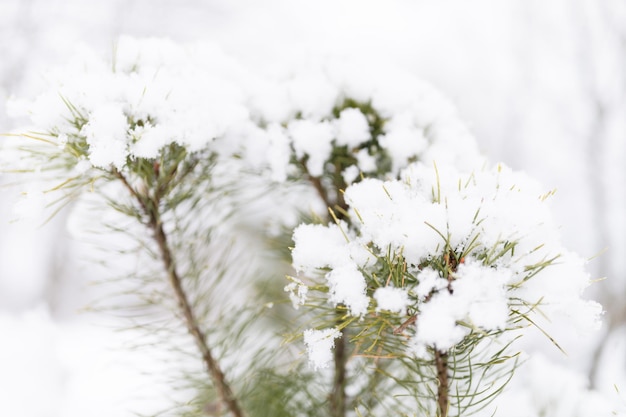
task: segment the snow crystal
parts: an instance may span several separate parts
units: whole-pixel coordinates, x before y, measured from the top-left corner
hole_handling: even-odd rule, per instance
[[[341,332],[335,328],[328,328],[330,329],[319,330],[309,329],[304,331],[303,335],[305,344],[307,347],[307,352],[310,364],[314,367],[315,370],[327,368],[333,359],[332,350],[335,344],[335,339],[341,337]]]
[[[442,259],[446,250],[465,257],[455,268],[449,267],[450,280],[443,278],[443,272],[432,266],[421,267],[416,271],[418,282],[411,290],[420,302],[413,351],[424,351],[418,346],[447,350],[462,340],[472,327],[488,331],[506,329],[510,314],[509,303],[511,298],[526,300],[531,305],[541,301],[542,313],[567,315],[570,320],[587,329],[596,328],[601,310],[598,304],[580,299],[580,295],[590,281],[581,259],[564,251],[558,242],[558,234],[541,195],[541,189],[533,182],[501,165],[468,173],[460,171],[446,163],[433,166],[418,162],[410,165],[403,175],[403,179],[386,181],[368,178],[349,186],[344,193],[355,227],[350,245],[369,246],[372,256],[401,255],[407,264],[415,267],[431,260]],[[345,303],[354,316],[367,310],[366,284],[362,272],[366,265],[343,253],[341,264],[329,254],[321,266],[332,269],[326,276],[329,283],[331,303]],[[400,312],[406,307],[405,302],[391,297],[401,295],[391,288],[375,290],[377,310]],[[315,245],[323,246],[326,238],[321,234]],[[374,268],[376,263],[367,258],[368,268]],[[556,262],[546,267],[540,266],[554,258]],[[526,279],[535,268],[537,273],[530,279]],[[313,267],[315,263],[312,259],[307,265]]]
[[[332,145],[343,146],[354,152],[361,172],[380,174],[393,178],[412,161],[419,160],[431,166],[433,161],[458,165],[469,169],[480,168],[484,162],[474,139],[459,119],[453,106],[430,86],[405,71],[369,62],[364,66],[359,66],[352,62],[339,62],[330,60],[319,65],[309,65],[290,71],[283,71],[283,78],[260,82],[261,86],[254,88],[250,102],[255,118],[265,122],[288,122],[288,119],[276,119],[279,114],[299,118],[292,123],[300,125],[296,136],[292,136],[294,152],[299,159],[309,154],[307,167],[312,175],[319,176],[323,173],[325,160],[329,157]],[[369,116],[356,107],[344,108],[337,116],[333,111],[341,102],[341,98],[369,104],[374,112],[385,121],[382,134],[375,138],[371,137]],[[336,132],[314,132],[316,123],[330,123]],[[287,97],[292,107],[288,109],[276,105],[271,97]],[[375,139],[382,149],[356,149],[371,139]],[[376,157],[391,158],[391,166],[377,166]],[[380,168],[389,170],[383,173],[378,172]],[[354,178],[354,172],[350,172],[348,178]],[[372,150],[379,155],[369,155]]]
[[[405,289],[392,287],[380,287],[374,293],[374,298],[377,304],[376,311],[385,310],[394,313],[404,313],[410,301],[407,291]]]
[[[416,290],[417,295],[421,298],[432,297],[421,305],[417,323],[417,332],[414,343],[436,347],[445,351],[462,340],[468,330],[458,325],[460,320],[485,330],[505,329],[509,314],[508,305],[508,299],[505,286],[509,279],[510,272],[506,270],[502,271],[487,267],[475,260],[468,259],[458,267],[451,285],[451,293],[444,289],[448,286],[448,281],[439,277],[438,271],[428,268],[418,274],[420,282]]]

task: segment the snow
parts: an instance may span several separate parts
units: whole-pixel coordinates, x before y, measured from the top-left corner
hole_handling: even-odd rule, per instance
[[[358,151],[355,156],[357,160],[357,164],[361,171],[366,172],[372,172],[376,170],[376,161],[374,157],[370,155],[367,149],[363,149]]]
[[[347,108],[342,110],[336,123],[336,127],[337,131],[336,136],[336,143],[341,146],[345,145],[350,148],[355,147],[364,142],[366,142],[371,138],[369,130],[369,125],[365,115],[358,109],[353,108]]]
[[[433,291],[438,292],[448,287],[448,280],[441,277],[438,271],[430,267],[427,267],[420,271],[418,276],[419,282],[414,291],[418,297],[422,300],[426,299]]]
[[[510,272],[505,269],[500,270],[484,266],[473,260],[468,260],[459,266],[455,274],[455,279],[452,284],[453,296],[458,305],[463,305],[466,312],[467,319],[471,325],[488,330],[502,330],[506,327],[509,313],[506,289],[506,285],[510,280]]]
[[[462,327],[457,325],[457,321],[462,318],[464,314],[463,307],[457,304],[457,298],[444,291],[438,293],[428,302],[422,307],[416,323],[416,333],[410,344],[413,350],[418,346],[430,346],[445,352],[452,347],[462,341],[464,337],[468,334],[468,330]]]
[[[319,122],[308,120],[295,120],[289,123],[288,128],[289,135],[292,141],[295,152],[297,158],[301,159],[306,157],[306,166],[310,174],[315,177],[320,177],[323,173],[325,163],[330,156],[332,149],[332,142],[334,135],[334,130],[331,124],[325,121]]]
[[[208,45],[183,47],[171,41],[156,39],[139,40],[121,36],[116,45],[112,69],[110,63],[87,50],[77,54],[66,66],[50,70],[47,76],[52,88],[38,96],[32,103],[16,102],[13,113],[20,114],[28,110],[31,121],[41,130],[63,138],[84,136],[89,146],[89,160],[94,167],[106,168],[112,165],[119,170],[125,166],[127,157],[157,158],[161,148],[170,143],[177,143],[195,151],[203,149],[216,138],[225,135],[228,130],[247,121],[249,113],[244,106],[245,97],[235,82],[246,75],[215,46]],[[86,123],[79,132],[70,123],[77,117],[85,118]]]
[[[47,201],[44,189],[41,184],[37,184],[33,183],[25,189],[17,202],[13,205],[13,214],[14,220],[25,222],[30,222],[35,223],[45,221],[45,212]]]
[[[335,340],[341,336],[341,332],[335,328],[328,328],[330,329],[318,330],[305,330],[303,334],[304,339],[304,343],[307,347],[307,352],[310,363],[315,370],[327,368],[333,359],[332,350],[335,344]]]
[[[111,165],[115,166],[119,170],[125,165],[128,154],[126,138],[127,128],[127,120],[120,105],[107,104],[93,110],[89,117],[89,121],[83,129],[82,133],[86,136],[89,147],[89,159],[94,167],[105,168]]]
[[[427,140],[422,129],[414,126],[397,126],[396,121],[392,118],[386,127],[386,133],[380,139],[381,146],[388,150],[393,161],[394,171],[406,166],[411,155],[418,155],[423,153],[428,145]]]
[[[293,282],[290,283],[284,287],[284,291],[288,293],[291,301],[292,301],[292,305],[295,309],[299,309],[300,306],[305,304],[309,288],[300,280],[291,276],[290,278]]]
[[[300,161],[305,160],[308,174],[319,178],[335,169],[329,162],[334,147],[347,147],[347,151],[356,157],[359,172],[377,176],[382,168],[393,178],[413,160],[421,160],[428,164],[435,160],[465,167],[478,167],[484,159],[477,150],[475,140],[461,121],[452,105],[430,85],[397,66],[361,63],[359,59],[326,57],[303,67],[301,63],[268,77],[252,77],[257,85],[250,90],[251,118],[270,125],[279,122],[287,125],[287,132],[296,157]],[[391,166],[379,166],[372,154],[379,145],[391,161]],[[275,173],[277,162],[274,153],[282,154],[283,144],[279,143],[279,152],[270,151],[269,163]],[[341,174],[350,179],[356,178],[357,172],[351,165]],[[371,137],[377,117],[383,132],[376,132],[376,137]],[[279,107],[275,101],[283,98],[283,106]],[[367,111],[360,109],[358,105],[369,106]]]
[[[527,359],[527,363],[519,372],[519,382],[513,381],[502,396],[496,400],[498,410],[508,416],[520,417],[549,415],[559,417],[573,416],[582,417],[623,415],[624,407],[622,401],[615,391],[609,396],[603,396],[598,390],[590,389],[587,379],[582,375],[556,364],[540,353]],[[523,380],[523,384],[518,383]]]
[[[111,86],[101,74],[110,68],[97,68],[99,57],[111,55],[111,41],[119,32],[169,36],[183,41],[207,36],[218,40],[228,51],[261,70],[293,74],[302,72],[291,68],[303,56],[315,63],[320,56],[337,55],[342,63],[348,55],[364,58],[362,64],[338,65],[305,75],[296,87],[280,88],[260,81],[255,112],[279,124],[293,116],[295,101],[314,122],[326,117],[336,100],[335,79],[346,94],[364,102],[373,97],[378,108],[391,114],[415,100],[415,89],[401,90],[406,81],[389,74],[388,86],[382,86],[371,77],[382,60],[390,67],[403,65],[436,85],[452,99],[480,143],[481,151],[518,169],[522,168],[549,186],[558,188],[558,195],[550,204],[561,227],[558,231],[523,222],[545,208],[539,203],[526,218],[521,199],[509,204],[510,215],[523,214],[519,229],[546,238],[548,232],[563,235],[563,241],[582,254],[577,263],[609,246],[609,253],[586,265],[592,272],[591,277],[575,273],[576,285],[566,285],[567,297],[558,298],[561,272],[570,273],[571,269],[552,266],[528,283],[552,281],[551,294],[561,315],[576,315],[566,322],[582,323],[582,328],[593,328],[600,306],[574,301],[592,277],[610,277],[591,289],[615,301],[605,304],[618,320],[623,280],[616,278],[623,275],[624,222],[623,81],[619,34],[623,34],[623,6],[615,2],[600,5],[592,2],[535,4],[481,1],[471,6],[457,0],[443,7],[434,3],[393,1],[382,7],[374,2],[320,2],[314,5],[277,1],[268,4],[212,2],[200,5],[193,1],[172,8],[163,2],[96,2],[87,8],[73,0],[58,3],[9,1],[2,4],[3,35],[9,40],[1,48],[6,60],[1,72],[0,97],[11,91],[31,94],[43,80],[57,77],[39,71],[50,62],[64,63],[77,42],[84,40],[106,52],[73,67],[70,74],[89,69],[104,86]],[[21,232],[13,225],[2,228],[2,271],[12,271],[2,275],[3,308],[27,305],[33,300],[49,300],[48,292],[64,284],[46,272],[48,260],[59,245],[57,224],[38,232]],[[490,217],[497,209],[490,201],[465,202],[470,196],[448,196],[449,227],[453,236],[463,236],[469,221],[462,218],[464,206],[477,208],[487,224],[481,234],[486,241],[495,242],[501,237],[497,228],[507,223],[505,216]],[[433,153],[422,155],[425,172],[434,173],[428,160],[437,159],[439,169],[444,170],[443,158],[467,172],[483,165],[471,155],[476,152],[463,141],[435,143]],[[182,61],[188,59],[173,43],[168,45],[154,41],[138,59],[131,46],[117,54],[118,70],[127,71],[138,61],[162,65],[169,55]],[[22,107],[22,115],[30,108],[35,126],[63,126],[66,108],[55,92]],[[427,100],[410,106],[423,119],[405,123],[399,133],[398,143],[407,143],[403,135],[425,136],[424,123],[436,121],[437,107]],[[166,130],[143,141],[143,135],[128,150],[135,156],[153,157],[170,138]],[[582,353],[582,360],[569,362],[570,368],[587,372],[589,349],[598,339],[597,335],[575,340],[567,353]],[[273,179],[281,182],[289,171],[283,138],[277,140],[276,156],[270,156]],[[620,350],[614,349],[602,367],[615,372],[601,381],[609,385],[623,376],[623,366],[614,363]],[[437,138],[468,135],[467,128],[449,126],[432,130]],[[608,129],[593,130],[593,118],[598,104],[605,106]],[[375,162],[364,149],[357,156],[361,172],[375,171]],[[546,252],[529,252],[520,266],[541,260]],[[522,406],[502,415],[535,415]],[[159,99],[155,98],[143,108],[157,111]],[[399,168],[405,155],[395,150],[394,162]],[[84,160],[76,168],[80,174],[91,164]],[[46,260],[35,264],[29,260],[33,253]],[[55,235],[51,244],[37,235]],[[83,95],[82,99],[99,96],[103,91]],[[200,136],[196,147],[206,143],[207,138]],[[151,83],[147,74],[140,89]],[[525,250],[533,250],[529,236]],[[352,247],[363,249],[362,243],[353,242]],[[591,158],[601,162],[590,167]],[[503,209],[505,197],[497,204]],[[521,258],[522,246],[515,252]],[[550,253],[563,253],[554,247]]]
[[[269,145],[268,156],[270,167],[272,174],[271,179],[281,183],[287,179],[287,169],[290,157],[289,140],[285,131],[278,124],[274,123],[267,128]]]
[[[346,261],[344,245],[339,246],[340,232],[336,226],[300,226],[294,234],[294,266],[302,272],[302,253],[306,251],[312,258],[306,261],[307,268],[324,268],[330,289],[328,303],[346,303],[352,316],[364,317],[370,293],[379,304],[375,311],[388,310],[402,317],[408,305],[418,312],[409,351],[422,356],[430,346],[443,351],[450,350],[472,331],[497,333],[513,325],[520,303],[524,306],[525,316],[538,321],[544,318],[566,317],[570,325],[584,333],[598,329],[602,310],[598,303],[580,298],[591,280],[582,259],[562,247],[558,230],[547,207],[550,194],[543,191],[535,181],[502,165],[465,172],[447,164],[428,166],[420,161],[408,167],[399,180],[366,179],[348,187],[345,193],[351,217],[351,243],[369,247],[383,264],[388,254],[399,255],[416,274],[418,283],[413,287],[372,290],[375,281],[366,280],[357,268],[381,275],[373,261],[365,265]],[[394,290],[417,295],[417,302],[393,300]],[[456,256],[458,265],[445,267],[428,266],[433,259],[442,259],[450,266],[450,256]],[[326,251],[331,246],[334,259]],[[549,332],[552,326],[541,324]],[[316,233],[301,233],[308,230]]]
[[[349,261],[349,253],[346,239],[337,225],[330,226],[302,224],[295,229],[293,234],[294,246],[292,253],[293,266],[298,271],[306,274],[316,272],[314,270],[329,267],[337,267],[341,266]]]
[[[401,288],[387,287],[382,287],[377,289],[376,289],[373,296],[376,301],[376,311],[384,310],[395,313],[401,313],[406,310],[406,309],[409,304],[409,296],[406,290]]]
[[[313,67],[311,70],[298,71],[292,78],[286,81],[287,96],[289,98],[293,108],[302,113],[303,117],[318,120],[330,113],[337,100],[337,91],[322,71],[314,71]]]
[[[370,299],[366,294],[367,286],[365,278],[361,272],[353,265],[347,264],[333,269],[326,276],[330,293],[329,302],[336,304],[343,304],[348,308],[349,312],[352,316],[361,316],[367,313]]]
[[[447,281],[435,276],[436,272],[432,271],[426,274],[420,273],[419,277],[426,275],[418,288],[418,295],[432,295],[432,299],[424,303],[417,319],[416,334],[411,342],[414,350],[416,346],[433,346],[444,351],[448,350],[458,343],[469,333],[469,329],[458,326],[458,322],[464,322],[475,328],[479,328],[483,330],[503,330],[507,326],[509,315],[508,301],[505,285],[508,281],[507,270],[501,271],[485,266],[473,260],[469,260],[460,265],[451,284],[452,292],[443,291],[447,286]]]
[[[0,374],[0,387],[3,393],[0,403],[0,415],[78,417],[86,414],[96,417],[111,415],[126,417],[134,415],[132,408],[140,408],[154,412],[171,405],[171,392],[166,392],[167,384],[144,371],[169,373],[157,359],[154,350],[150,353],[122,349],[124,342],[141,337],[138,333],[123,335],[117,332],[84,324],[55,323],[45,307],[39,306],[32,310],[15,316],[4,313],[0,314],[0,330],[4,336],[4,341],[0,349],[0,365],[4,371]],[[34,392],[37,396],[37,401],[32,401]],[[162,396],[151,396],[158,391]]]

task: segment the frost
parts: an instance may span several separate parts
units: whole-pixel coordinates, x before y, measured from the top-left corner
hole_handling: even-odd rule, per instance
[[[304,338],[304,342],[307,347],[307,352],[310,364],[317,370],[323,368],[327,368],[333,359],[332,350],[335,344],[335,340],[341,336],[341,332],[335,328],[328,328],[330,329],[318,330],[311,329],[305,330],[303,334]]]

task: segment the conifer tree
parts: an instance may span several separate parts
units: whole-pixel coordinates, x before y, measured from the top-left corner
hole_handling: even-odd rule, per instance
[[[76,216],[86,216],[85,201],[97,207],[106,245],[122,236],[133,244],[119,256],[135,259],[136,267],[119,281],[145,304],[139,321],[160,343],[172,345],[172,357],[191,355],[202,371],[181,374],[177,383],[194,393],[184,402],[164,411],[163,415],[294,416],[439,416],[493,415],[492,401],[501,393],[521,362],[516,340],[531,328],[539,329],[553,345],[546,317],[567,316],[575,324],[589,329],[597,325],[601,307],[580,297],[590,280],[583,260],[563,247],[546,203],[553,195],[528,177],[482,157],[471,135],[450,104],[427,84],[398,69],[330,62],[279,80],[243,67],[208,45],[181,46],[168,41],[121,38],[111,62],[87,53],[51,75],[51,89],[33,100],[16,104],[30,112],[33,129],[8,136],[21,156],[9,169],[35,172],[53,213],[68,204]],[[250,256],[251,246],[263,256]]]

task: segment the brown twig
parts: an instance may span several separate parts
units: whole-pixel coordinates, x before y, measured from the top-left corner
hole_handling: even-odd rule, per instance
[[[408,327],[409,326],[417,321],[417,314],[415,314],[411,316],[398,327],[394,329],[393,334],[396,335],[403,333]]]
[[[160,256],[167,274],[169,283],[174,293],[179,309],[183,316],[188,332],[193,338],[195,343],[201,354],[204,363],[216,387],[221,400],[235,417],[243,417],[244,415],[234,394],[228,383],[224,374],[209,348],[206,336],[200,327],[188,297],[182,285],[182,280],[176,268],[175,260],[169,245],[167,236],[163,228],[159,210],[159,202],[157,198],[150,198],[141,194],[134,189],[123,175],[115,169],[114,174],[124,185],[138,202],[148,219],[146,225],[153,232],[153,236],[158,247]]]
[[[347,360],[346,347],[346,338],[344,333],[342,332],[341,336],[335,340],[334,359],[334,375],[333,386],[330,398],[331,415],[334,417],[343,417],[346,413],[346,402],[347,402],[345,389],[346,383],[346,366]]]
[[[212,377],[218,391],[218,395],[235,417],[243,417],[243,414],[229,384],[227,382],[225,376],[214,357],[208,345],[206,336],[200,328],[187,296],[182,286],[181,279],[176,270],[173,257],[167,242],[167,237],[157,216],[150,216],[149,227],[153,230],[155,239],[159,247],[159,251],[165,268],[167,269],[169,283],[174,291],[179,308],[183,315],[188,331],[192,336],[202,356],[203,361]]]
[[[449,393],[448,370],[448,354],[435,349],[435,363],[437,374],[438,387],[437,392],[437,400],[439,412],[438,417],[447,417],[449,406]]]
[[[330,407],[332,417],[345,417],[347,409],[347,395],[345,390],[347,377],[346,367],[348,356],[346,351],[347,347],[346,333],[342,331],[341,336],[336,339],[333,353],[334,357],[334,374],[333,385],[330,397]],[[334,204],[330,199],[328,192],[322,183],[321,178],[311,175],[307,168],[304,160],[300,162],[303,170],[308,180],[312,184],[318,195],[325,205],[331,210],[334,206],[340,209],[337,218],[343,218],[347,210],[346,204],[341,193],[341,186],[335,183],[338,201]],[[338,324],[340,324],[344,313],[338,309],[336,311]]]
[[[449,386],[448,363],[448,353],[440,350],[435,347],[435,364],[437,375],[438,388],[437,393],[437,401],[439,412],[439,417],[447,417],[450,403],[449,398]],[[454,275],[460,263],[464,263],[464,258],[458,259],[453,251],[450,248],[444,255],[444,260],[447,270],[447,274],[448,284],[447,289],[451,295],[453,292],[452,283],[454,279]]]

